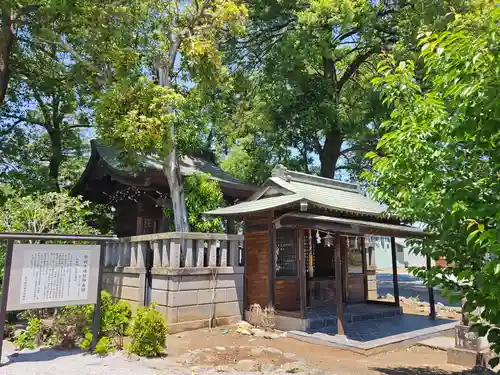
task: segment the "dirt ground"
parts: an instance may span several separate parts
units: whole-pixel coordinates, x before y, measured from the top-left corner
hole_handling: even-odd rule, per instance
[[[429,316],[430,312],[430,308],[428,303],[415,302],[408,299],[403,300],[405,301],[401,301],[401,305],[404,314],[411,314]],[[443,307],[437,307],[436,313],[439,318],[448,319],[459,320],[461,319],[461,315],[458,310],[453,308]],[[395,300],[383,299],[378,299],[381,301],[393,302]]]
[[[417,346],[404,350],[367,356],[324,346],[311,344],[287,337],[276,339],[257,338],[252,336],[242,336],[236,332],[237,326],[215,328],[211,331],[207,329],[187,332],[170,336],[168,340],[168,356],[181,356],[187,352],[209,348],[200,358],[198,364],[211,366],[226,365],[231,365],[242,359],[252,359],[253,352],[257,349],[259,361],[280,366],[283,361],[283,356],[274,354],[268,351],[258,351],[261,347],[278,349],[287,357],[292,357],[298,360],[302,360],[310,367],[332,372],[339,375],[373,375],[377,374],[398,375],[440,375],[463,374],[469,373],[468,369],[446,363],[446,352]]]

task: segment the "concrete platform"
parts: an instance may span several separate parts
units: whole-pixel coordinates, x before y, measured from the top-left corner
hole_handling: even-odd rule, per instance
[[[432,320],[424,316],[409,314],[350,323],[344,325],[345,336],[341,336],[337,335],[337,326],[330,326],[315,330],[303,331],[289,331],[288,335],[297,339],[317,344],[329,346],[348,350],[363,354],[368,355],[409,347],[423,340],[441,336],[453,335],[455,326],[457,322],[453,320],[443,320],[445,319]]]
[[[455,348],[455,341],[454,337],[450,336],[441,336],[423,340],[419,342],[418,343],[419,346],[424,346],[445,351],[446,351],[451,348]]]

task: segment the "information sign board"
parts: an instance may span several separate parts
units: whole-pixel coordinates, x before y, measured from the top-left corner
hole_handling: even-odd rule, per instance
[[[72,305],[95,304],[97,300],[99,270],[100,246],[96,245],[22,244],[14,244],[9,290],[7,305],[7,311],[57,307]]]

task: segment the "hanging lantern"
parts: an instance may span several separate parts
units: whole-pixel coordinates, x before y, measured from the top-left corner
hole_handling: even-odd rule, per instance
[[[324,237],[324,242],[327,247],[332,247],[334,242],[334,238],[330,233],[326,233],[328,234]]]

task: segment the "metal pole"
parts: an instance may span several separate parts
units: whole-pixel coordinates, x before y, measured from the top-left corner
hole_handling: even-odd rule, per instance
[[[98,341],[98,336],[100,332],[101,308],[101,298],[102,284],[103,272],[105,260],[105,249],[106,243],[101,241],[100,247],[99,268],[97,287],[97,299],[94,310],[92,330],[92,338],[91,351],[94,351]]]
[[[12,257],[14,242],[15,241],[11,239],[7,241],[7,247],[6,251],[4,273],[3,277],[2,292],[1,304],[0,309],[0,367],[1,365],[2,353],[3,345],[5,324],[8,296],[9,287],[10,281],[10,277],[12,261]]]
[[[434,291],[432,285],[429,285],[428,290],[429,296],[430,312],[429,317],[432,319],[436,319],[436,312],[434,295]],[[431,260],[429,256],[426,256],[426,264],[427,270],[431,270]]]

